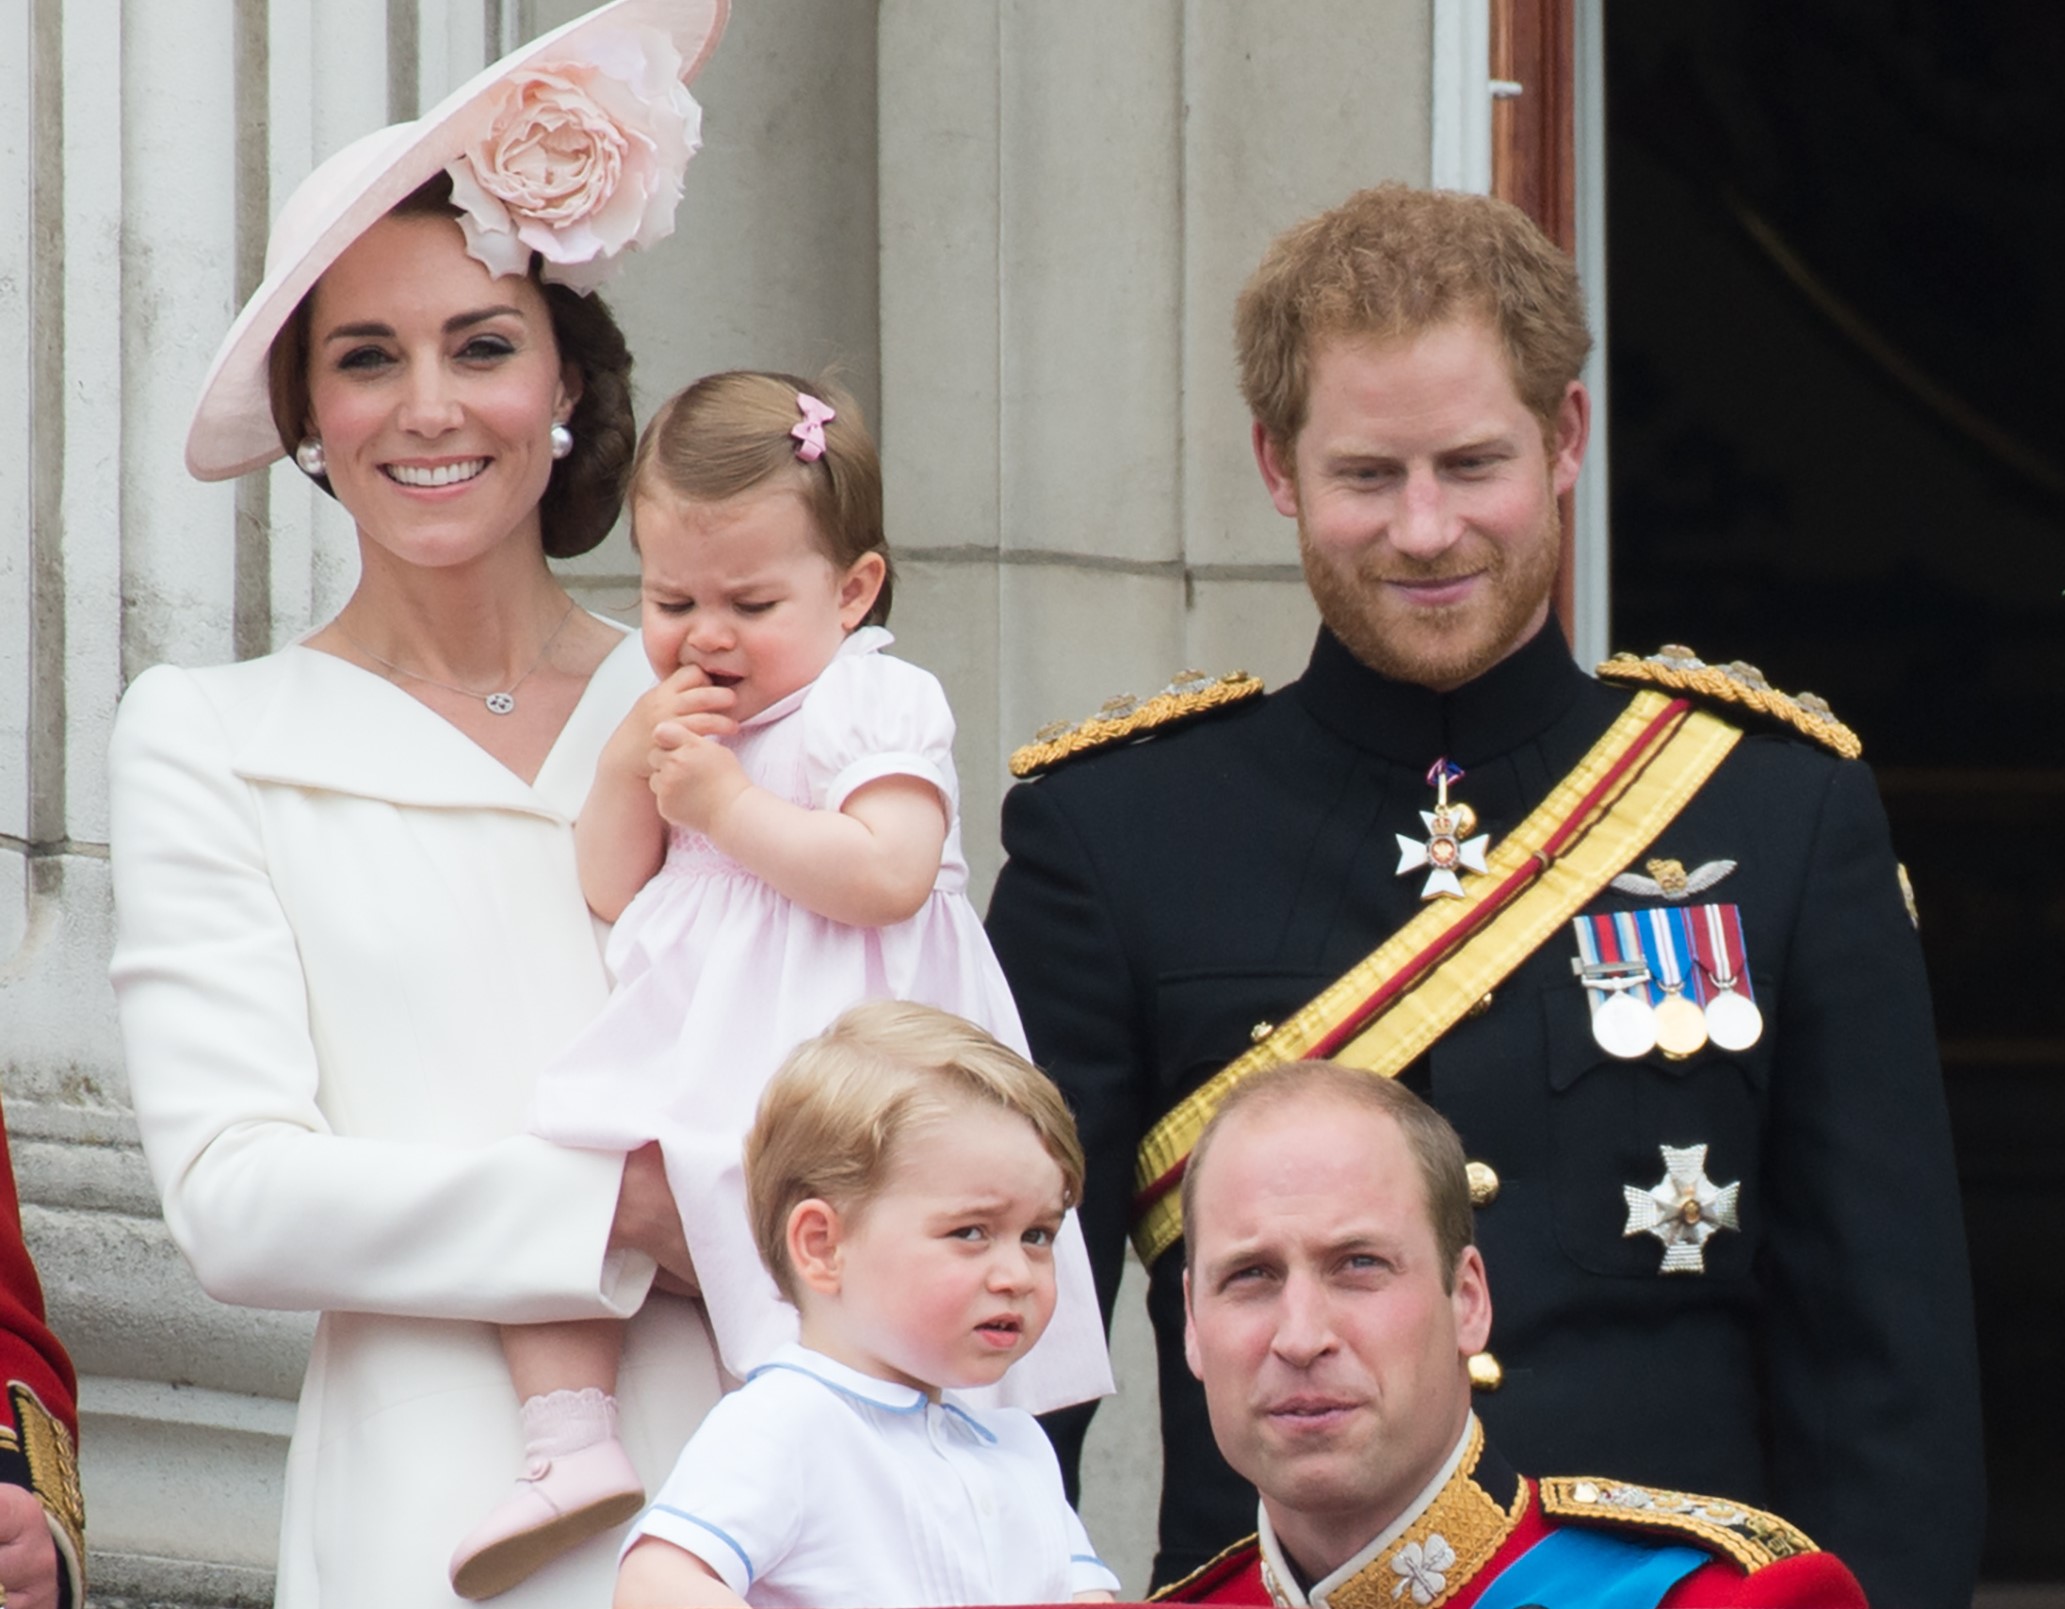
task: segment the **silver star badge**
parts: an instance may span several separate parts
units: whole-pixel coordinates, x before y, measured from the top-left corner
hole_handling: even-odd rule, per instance
[[[1632,1185],[1622,1187],[1629,1214],[1623,1237],[1647,1233],[1655,1235],[1664,1245],[1660,1273],[1704,1273],[1703,1245],[1718,1229],[1740,1229],[1737,1211],[1740,1182],[1717,1186],[1705,1176],[1707,1144],[1684,1148],[1660,1147],[1667,1172],[1655,1187],[1645,1190]]]

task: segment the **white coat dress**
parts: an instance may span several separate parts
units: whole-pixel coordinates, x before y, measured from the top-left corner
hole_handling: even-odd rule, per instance
[[[608,994],[600,937],[578,887],[570,829],[604,742],[652,677],[634,636],[599,668],[533,784],[527,785],[427,708],[382,678],[305,646],[207,671],[154,667],[124,697],[111,746],[112,856],[119,929],[113,965],[131,1093],[171,1233],[213,1296],[249,1306],[322,1311],[289,1453],[277,1596],[278,1609],[448,1609],[447,1557],[458,1539],[505,1492],[521,1461],[517,1408],[493,1324],[634,1313],[620,1387],[626,1443],[650,1486],[662,1477],[722,1386],[700,1305],[648,1293],[650,1259],[606,1252],[622,1156],[560,1148],[524,1132],[536,1071],[593,1016]],[[607,1604],[616,1542],[602,1536],[496,1601],[507,1609]]]

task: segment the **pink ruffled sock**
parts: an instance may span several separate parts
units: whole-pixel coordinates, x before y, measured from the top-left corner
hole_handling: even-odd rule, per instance
[[[560,1389],[524,1400],[520,1412],[528,1463],[560,1457],[617,1437],[619,1428],[618,1405],[613,1395],[592,1387],[575,1390]]]
[[[521,1406],[526,1468],[507,1497],[461,1542],[450,1563],[452,1585],[460,1596],[477,1601],[506,1591],[554,1558],[595,1535],[631,1518],[644,1503],[643,1485],[619,1440],[615,1398],[596,1388],[554,1391],[526,1400]]]

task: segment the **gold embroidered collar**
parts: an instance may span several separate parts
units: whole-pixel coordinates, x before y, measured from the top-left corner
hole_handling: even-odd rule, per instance
[[[1530,1500],[1527,1484],[1505,1470],[1494,1454],[1488,1464],[1483,1429],[1473,1415],[1467,1430],[1461,1456],[1449,1477],[1409,1522],[1360,1562],[1354,1561],[1312,1589],[1309,1598],[1286,1590],[1281,1559],[1266,1526],[1260,1539],[1262,1578],[1274,1604],[1288,1606],[1308,1602],[1317,1609],[1438,1609],[1474,1578],[1523,1518]],[[1511,1492],[1504,1500],[1482,1483],[1480,1476]]]

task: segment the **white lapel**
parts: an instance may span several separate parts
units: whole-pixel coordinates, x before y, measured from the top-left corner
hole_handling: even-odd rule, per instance
[[[584,801],[601,746],[653,678],[636,634],[630,634],[598,667],[542,766],[536,784],[527,784],[435,713],[381,677],[318,650],[297,646],[281,651],[271,697],[232,755],[233,770],[247,779],[374,798],[414,807],[507,809],[570,822]]]

